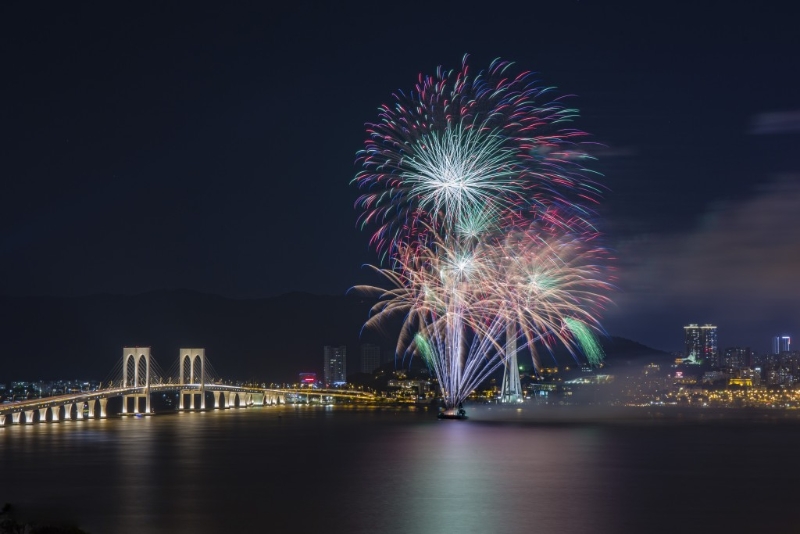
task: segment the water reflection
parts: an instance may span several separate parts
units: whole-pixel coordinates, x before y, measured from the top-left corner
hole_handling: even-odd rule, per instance
[[[714,427],[707,424],[590,422],[582,417],[567,420],[550,415],[475,410],[470,421],[437,421],[433,412],[394,409],[359,410],[347,408],[270,407],[265,408],[77,421],[3,428],[0,432],[0,502],[11,502],[34,516],[73,520],[91,533],[192,533],[233,532],[406,533],[489,532],[584,533],[671,532],[711,521],[720,530],[742,531],[768,525],[775,531],[792,531],[785,512],[793,506],[793,492],[780,489],[795,484],[790,466],[800,442],[800,426],[739,423]],[[733,516],[726,505],[739,499],[747,487],[749,507],[765,512],[759,515]],[[743,451],[766,451],[770,454],[750,454],[745,462],[737,461]]]
[[[597,523],[609,524],[603,499],[592,498],[603,483],[592,455],[600,446],[601,435],[591,430],[573,430],[553,428],[537,428],[454,421],[438,421],[389,436],[379,442],[359,473],[362,484],[362,503],[375,502],[375,514],[360,514],[366,521],[356,521],[353,526],[356,531],[404,532],[598,532]]]
[[[117,521],[114,530],[118,532],[124,532],[132,525],[137,525],[143,532],[152,527],[151,520],[156,503],[153,482],[157,480],[157,463],[159,451],[155,450],[157,441],[154,437],[154,418],[147,416],[143,417],[127,416],[119,421],[118,441],[114,448],[116,455],[114,462],[118,474],[113,480],[118,503],[114,508],[116,512],[111,518]]]

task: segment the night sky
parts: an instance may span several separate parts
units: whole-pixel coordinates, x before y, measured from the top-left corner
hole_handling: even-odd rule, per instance
[[[616,259],[618,290],[603,322],[609,332],[669,351],[682,347],[682,326],[690,322],[718,324],[721,346],[744,345],[767,351],[771,335],[800,335],[800,42],[796,16],[781,2],[703,2],[703,7],[671,2],[531,2],[518,3],[427,2],[423,3],[287,2],[277,8],[266,3],[70,3],[3,2],[0,6],[0,294],[77,296],[100,293],[133,294],[152,290],[183,288],[238,298],[261,298],[292,291],[341,294],[367,277],[361,264],[377,262],[356,222],[355,155],[365,140],[364,122],[377,120],[377,109],[396,89],[411,89],[419,73],[431,74],[438,65],[456,69],[467,52],[476,71],[501,56],[558,88],[582,114],[576,125],[606,147],[593,152],[607,187],[598,222]]]

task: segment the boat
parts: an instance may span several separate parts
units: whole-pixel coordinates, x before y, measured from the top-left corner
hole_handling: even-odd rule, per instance
[[[439,412],[437,416],[440,419],[445,419],[464,420],[468,419],[468,417],[465,410],[462,408],[454,409],[456,408],[451,408]]]

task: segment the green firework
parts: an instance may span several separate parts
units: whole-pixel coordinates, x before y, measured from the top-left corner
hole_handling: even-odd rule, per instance
[[[604,353],[593,331],[584,323],[567,316],[565,320],[568,328],[577,341],[579,346],[589,362],[593,366],[598,366],[604,358]]]

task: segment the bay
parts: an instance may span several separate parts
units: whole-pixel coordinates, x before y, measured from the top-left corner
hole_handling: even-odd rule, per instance
[[[402,533],[499,532],[576,533],[752,531],[796,532],[797,451],[800,444],[800,423],[794,415],[749,413],[746,417],[711,412],[669,413],[530,407],[518,410],[484,406],[471,408],[469,421],[439,421],[434,412],[420,409],[282,406],[218,411],[177,413],[5,427],[0,430],[0,503],[11,502],[24,517],[37,521],[69,521],[94,534],[259,532]]]

